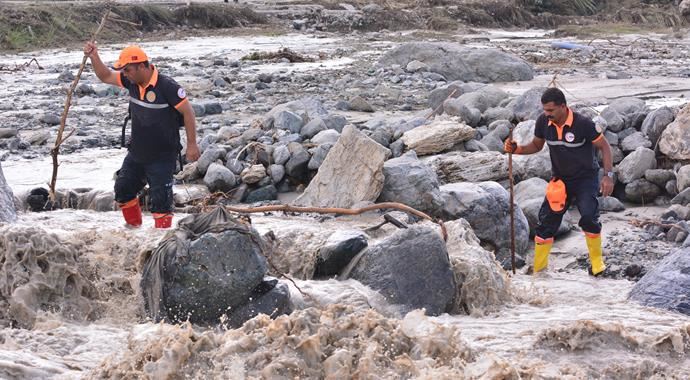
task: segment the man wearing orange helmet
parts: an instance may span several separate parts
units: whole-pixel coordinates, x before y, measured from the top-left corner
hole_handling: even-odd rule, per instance
[[[552,168],[552,178],[547,187],[546,196],[539,213],[539,223],[536,229],[535,244],[534,273],[543,270],[548,264],[548,258],[555,236],[566,210],[571,203],[576,204],[581,216],[579,224],[585,235],[590,261],[590,274],[595,276],[601,274],[606,268],[602,258],[601,227],[597,194],[599,190],[603,196],[609,196],[613,190],[612,156],[610,147],[600,128],[590,119],[572,110],[567,106],[564,94],[558,88],[549,88],[543,94],[541,100],[544,112],[536,121],[533,141],[526,145],[520,146],[510,139],[506,140],[504,150],[516,154],[533,154],[542,150],[544,143],[548,143]],[[594,148],[601,151],[605,175],[600,182],[598,178],[599,167]]]
[[[142,224],[142,215],[137,194],[148,182],[151,201],[151,210],[156,228],[167,228],[172,225],[173,211],[173,200],[172,187],[177,155],[181,148],[178,128],[183,122],[187,139],[186,157],[188,161],[196,161],[200,155],[196,140],[196,127],[194,111],[186,96],[185,90],[172,79],[160,73],[150,62],[144,51],[137,46],[129,46],[122,50],[118,60],[113,67],[115,71],[111,70],[101,61],[95,43],[87,42],[84,48],[84,54],[89,57],[96,75],[102,82],[125,88],[129,91],[130,98],[129,105],[132,129],[128,152],[118,173],[115,183],[115,198],[121,209],[127,225],[137,227]]]

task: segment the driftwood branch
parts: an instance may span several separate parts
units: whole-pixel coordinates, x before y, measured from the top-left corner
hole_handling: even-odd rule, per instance
[[[285,212],[306,213],[332,214],[353,215],[358,215],[369,211],[381,209],[396,209],[418,217],[435,223],[440,226],[442,236],[445,242],[448,237],[446,228],[441,220],[436,220],[424,213],[401,203],[389,202],[370,205],[356,209],[316,207],[302,207],[287,205],[273,205],[254,207],[235,207],[226,205],[222,206],[229,211],[242,214],[255,213],[272,212],[281,211]]]
[[[60,146],[64,140],[62,136],[65,128],[68,112],[71,105],[71,99],[86,65],[88,57],[84,55],[80,68],[67,93],[67,97],[65,103],[63,112],[60,121],[60,125],[54,147],[51,149],[51,153],[53,166],[52,175],[50,183],[50,197],[52,201],[55,201],[55,188],[59,163],[58,162],[58,157]],[[95,41],[98,35],[104,27],[111,9],[108,7],[97,29],[90,40]],[[71,132],[67,137],[71,136]]]

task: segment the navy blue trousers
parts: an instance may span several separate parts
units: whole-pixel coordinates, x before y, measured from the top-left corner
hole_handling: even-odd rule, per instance
[[[151,213],[168,213],[173,211],[173,177],[176,166],[175,156],[163,158],[150,162],[138,162],[128,153],[123,162],[122,166],[118,172],[114,187],[115,199],[118,203],[125,203],[135,198],[148,182],[149,187],[150,209]]]
[[[539,222],[536,228],[536,236],[545,239],[553,238],[559,227],[566,210],[574,203],[577,207],[580,213],[581,217],[578,224],[585,233],[598,234],[601,232],[601,224],[599,220],[599,205],[597,197],[599,190],[599,181],[597,176],[594,176],[567,181],[563,180],[566,186],[567,197],[565,209],[561,212],[556,212],[552,211],[547,200],[545,198],[539,213]]]

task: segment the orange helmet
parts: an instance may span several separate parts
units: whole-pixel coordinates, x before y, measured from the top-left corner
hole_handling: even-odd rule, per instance
[[[125,48],[121,51],[118,61],[112,66],[117,70],[121,69],[128,64],[133,63],[137,63],[144,62],[149,60],[146,54],[140,47],[132,45]]]
[[[552,211],[556,212],[560,212],[565,209],[567,196],[566,187],[562,180],[553,178],[548,184],[546,190],[546,198]]]

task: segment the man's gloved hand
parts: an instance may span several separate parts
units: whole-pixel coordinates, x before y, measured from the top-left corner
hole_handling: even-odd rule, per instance
[[[504,147],[504,151],[507,153],[519,154],[520,150],[520,149],[516,142],[509,138],[505,140]]]

